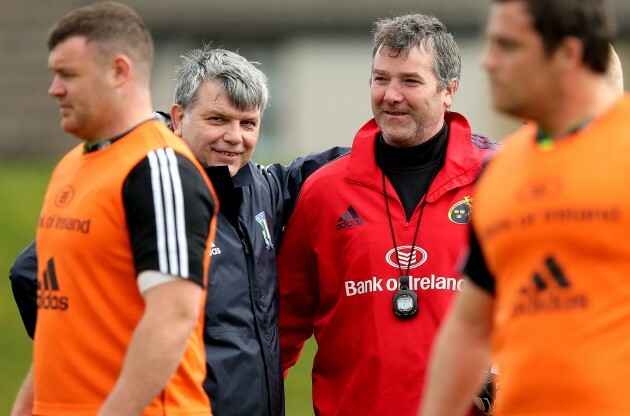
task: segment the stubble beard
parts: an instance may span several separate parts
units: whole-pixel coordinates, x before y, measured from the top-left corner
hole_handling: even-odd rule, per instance
[[[381,129],[385,142],[390,145],[396,147],[409,147],[418,145],[428,140],[431,137],[427,137],[427,126],[423,124],[419,124],[415,119],[412,125],[408,125],[404,127],[398,126],[391,128],[387,126],[387,123],[377,123]]]

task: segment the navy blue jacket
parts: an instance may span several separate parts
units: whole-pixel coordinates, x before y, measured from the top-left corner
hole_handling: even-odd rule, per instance
[[[334,148],[327,151],[297,159],[288,166],[277,164],[266,167],[249,162],[231,178],[227,166],[206,168],[220,202],[216,236],[212,247],[206,306],[204,335],[207,359],[207,376],[204,387],[210,398],[214,416],[243,416],[260,415],[279,416],[284,414],[284,395],[278,332],[278,286],[276,264],[276,255],[281,239],[282,230],[290,215],[303,181],[313,172],[327,162],[349,151],[343,148]],[[33,337],[36,319],[37,273],[35,241],[19,255],[10,272],[10,277],[15,298],[28,334]]]

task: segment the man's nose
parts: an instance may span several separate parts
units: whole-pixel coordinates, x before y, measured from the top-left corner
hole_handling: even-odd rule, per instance
[[[399,102],[403,101],[403,98],[401,86],[399,82],[395,80],[391,80],[393,81],[389,82],[386,88],[384,99],[387,102]]]
[[[242,135],[240,123],[237,119],[226,124],[225,127],[223,138],[226,141],[234,144],[242,142]]]
[[[48,94],[52,97],[57,97],[61,96],[65,94],[65,87],[63,83],[58,75],[54,75],[48,90]]]

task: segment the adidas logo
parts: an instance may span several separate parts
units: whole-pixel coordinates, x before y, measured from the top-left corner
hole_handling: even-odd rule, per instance
[[[359,217],[359,216],[352,206],[349,206],[345,212],[340,217],[337,222],[337,230],[341,230],[347,228],[355,226],[359,226],[364,224],[364,220]]]
[[[48,261],[46,268],[43,273],[42,282],[39,286],[37,297],[37,307],[43,309],[48,309],[65,311],[68,307],[68,298],[65,296],[58,296],[59,286],[55,270],[53,258]]]
[[[544,259],[543,267],[533,273],[529,284],[519,289],[522,296],[515,304],[513,311],[513,316],[531,315],[541,313],[547,313],[589,308],[589,300],[587,295],[583,293],[575,293],[572,287],[571,283],[553,257],[549,256]]]
[[[216,246],[214,242],[212,242],[211,247],[210,256],[212,256],[216,255],[221,254],[221,249],[217,246]]]

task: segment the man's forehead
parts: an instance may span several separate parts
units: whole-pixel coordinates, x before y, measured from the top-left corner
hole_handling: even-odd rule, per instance
[[[407,58],[411,53],[416,51],[422,54],[431,53],[428,50],[426,45],[418,43],[415,43],[403,49],[397,49],[393,47],[386,44],[381,44],[377,50],[374,59],[376,59],[378,55],[393,57],[398,57]]]
[[[202,114],[211,113],[220,113],[225,115],[230,114],[238,114],[242,117],[260,117],[260,108],[244,109],[240,109],[237,103],[233,102],[227,92],[218,80],[212,79],[203,81],[197,91],[197,98],[194,107],[198,109]]]
[[[60,42],[49,52],[48,59],[48,64],[49,68],[62,66],[64,67],[75,66],[97,57],[95,50],[96,46],[91,44],[84,36],[75,35],[67,38]]]
[[[393,70],[397,72],[402,71],[411,75],[415,74],[423,68],[427,66],[431,66],[433,62],[433,54],[424,50],[418,45],[414,45],[406,49],[399,51],[386,46],[378,50],[374,58],[372,71],[375,73],[387,73]]]
[[[241,118],[256,119],[260,119],[260,108],[244,110],[239,109],[238,106],[230,102],[226,99],[222,100],[217,100],[200,97],[195,106],[202,116],[214,116],[218,115],[226,117]]]
[[[533,18],[524,1],[509,1],[507,2],[494,3],[492,6],[486,30],[490,34],[495,31],[510,31],[514,32],[529,31],[534,31]]]

